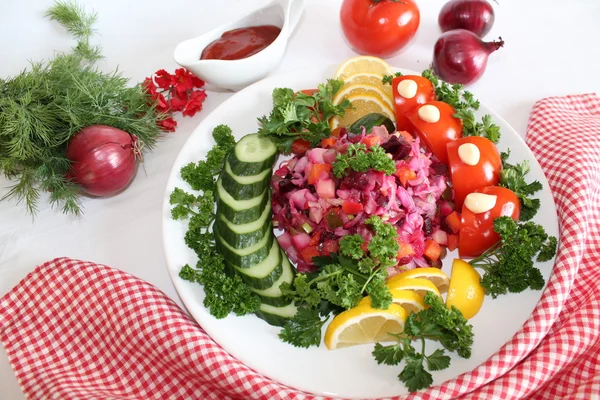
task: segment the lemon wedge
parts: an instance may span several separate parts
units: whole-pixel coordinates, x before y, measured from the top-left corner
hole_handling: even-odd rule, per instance
[[[389,279],[386,284],[390,290],[402,289],[405,290],[411,290],[413,291],[423,299],[427,292],[431,292],[441,297],[440,291],[438,289],[430,280],[423,278],[408,278],[398,275]]]
[[[392,293],[392,302],[404,308],[406,312],[407,316],[413,313],[417,313],[425,309],[425,305],[422,297],[413,290],[395,289],[389,291]],[[358,306],[364,305],[371,306],[371,300],[369,296],[366,296],[359,302]]]
[[[404,271],[393,277],[394,279],[409,278],[420,278],[430,280],[437,288],[440,293],[444,293],[448,290],[450,279],[443,271],[438,268],[432,267],[427,267],[425,268],[417,268],[405,271]]]
[[[451,276],[446,301],[447,308],[454,306],[460,311],[466,319],[470,319],[478,313],[482,305],[485,294],[484,288],[480,284],[481,279],[479,273],[468,263],[460,259],[453,260]]]
[[[344,97],[352,96],[369,95],[376,97],[388,106],[389,109],[393,110],[394,106],[392,102],[390,97],[379,87],[371,84],[363,83],[356,83],[352,84],[346,84],[338,91],[333,99],[333,103],[336,105],[340,104]]]
[[[391,67],[387,62],[380,58],[371,56],[357,56],[348,59],[339,66],[335,74],[335,79],[340,79],[345,81],[349,76],[361,73],[370,73],[382,75],[389,75],[393,73]]]
[[[352,108],[347,109],[343,117],[335,116],[331,118],[329,122],[331,131],[332,130],[338,127],[345,127],[351,124],[360,118],[370,113],[379,113],[384,115],[393,121],[395,121],[395,117],[393,109],[389,106],[387,102],[381,100],[381,98],[372,94],[363,94],[359,95],[352,95],[345,97],[352,103]]]
[[[403,307],[393,303],[387,310],[381,310],[375,309],[367,304],[362,304],[338,314],[327,327],[324,338],[324,343],[329,350],[332,350],[355,345],[379,342],[394,341],[398,340],[391,334],[400,334],[403,330],[407,314]]]

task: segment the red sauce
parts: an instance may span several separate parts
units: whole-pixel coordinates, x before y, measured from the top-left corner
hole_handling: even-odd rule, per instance
[[[281,30],[279,27],[271,25],[257,26],[232,30],[223,33],[221,37],[210,44],[203,50],[200,59],[238,60],[252,56],[265,48],[273,42],[278,36]]]

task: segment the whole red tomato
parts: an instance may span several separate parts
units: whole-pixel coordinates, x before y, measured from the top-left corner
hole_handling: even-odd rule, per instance
[[[385,58],[393,55],[405,46],[414,36],[419,26],[420,20],[420,12],[413,0],[403,0],[399,1],[389,0],[343,0],[340,14],[342,30],[349,44],[356,52]]]

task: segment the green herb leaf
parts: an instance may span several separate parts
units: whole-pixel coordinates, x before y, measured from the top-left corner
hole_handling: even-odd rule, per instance
[[[364,172],[370,169],[384,172],[388,175],[392,175],[395,171],[395,162],[387,156],[385,151],[380,145],[374,145],[368,151],[365,144],[360,143],[349,144],[346,154],[338,153],[336,159],[333,164],[333,172],[336,177],[340,178],[345,175],[348,168],[358,172]]]
[[[529,288],[536,290],[541,290],[545,282],[538,268],[533,265],[536,258],[541,261],[549,260],[555,255],[557,242],[556,237],[549,237],[542,226],[531,222],[524,222],[518,223],[509,217],[499,217],[494,220],[494,230],[501,236],[501,242],[470,262],[474,267],[482,269],[484,273],[481,282],[487,294],[496,297],[509,292],[517,293]]]
[[[351,105],[347,99],[342,100],[337,106],[332,103],[335,95],[343,85],[343,81],[331,79],[324,84],[318,85],[317,91],[311,95],[302,92],[296,93],[290,88],[275,88],[272,94],[274,107],[269,116],[263,116],[258,119],[260,135],[270,137],[280,150],[288,154],[295,139],[301,139],[309,141],[312,146],[319,144],[321,140],[330,136],[331,132],[328,122],[330,118],[337,115],[342,116]]]
[[[426,357],[427,365],[427,369],[433,371],[442,370],[448,368],[451,360],[449,356],[445,355],[444,350],[440,349],[436,349],[433,353]]]
[[[542,189],[542,184],[537,180],[530,183],[526,182],[525,177],[530,170],[529,161],[525,160],[520,163],[513,165],[508,162],[510,152],[501,152],[502,165],[503,167],[501,172],[499,185],[507,188],[511,190],[520,198],[521,208],[520,221],[527,221],[532,219],[540,208],[540,203],[539,199],[532,199],[530,196]]]
[[[286,322],[279,335],[282,341],[289,343],[297,347],[307,348],[311,346],[319,346],[321,342],[321,335],[322,327],[329,318],[321,318],[318,311],[300,307],[294,317]]]
[[[397,365],[403,360],[404,356],[404,350],[400,342],[395,344],[386,346],[381,345],[380,343],[376,343],[374,349],[372,353],[374,357],[378,364],[393,365]]]

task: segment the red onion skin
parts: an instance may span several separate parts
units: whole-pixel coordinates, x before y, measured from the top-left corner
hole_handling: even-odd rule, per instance
[[[444,5],[441,10],[438,19],[438,23],[443,33],[455,29],[465,29],[470,31],[481,37],[485,36],[492,28],[495,18],[494,10],[491,4],[484,0],[451,0]]]
[[[95,125],[84,128],[70,139],[66,152],[66,156],[72,163],[72,172],[68,175],[86,193],[93,196],[106,197],[119,193],[131,182],[135,174],[137,163],[136,155],[137,147],[137,138],[124,131],[113,127],[101,125]]]
[[[467,85],[475,82],[482,76],[486,68],[489,54],[497,50],[504,45],[504,41],[500,37],[498,41],[488,42],[483,42],[478,36],[471,32],[463,29],[458,29],[443,33],[434,45],[433,67],[435,74],[445,81],[451,83],[457,83]]]

